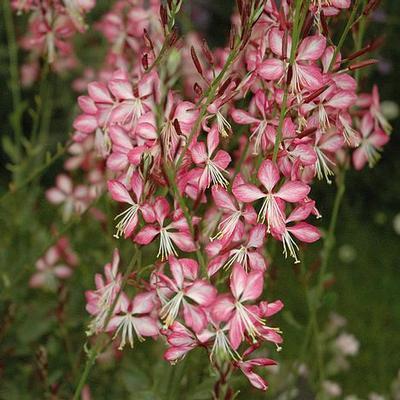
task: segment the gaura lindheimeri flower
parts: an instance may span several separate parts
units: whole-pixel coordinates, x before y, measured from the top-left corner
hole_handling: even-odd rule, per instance
[[[159,330],[157,322],[154,318],[149,315],[154,307],[154,298],[155,294],[151,292],[138,293],[131,301],[123,291],[120,295],[112,317],[107,325],[106,332],[115,332],[114,337],[120,336],[121,340],[118,350],[122,350],[128,341],[132,349],[134,344],[134,335],[138,338],[139,341],[143,341],[145,337],[154,337],[158,336]]]
[[[158,291],[162,305],[160,316],[167,328],[175,321],[181,309],[183,310],[183,315],[186,325],[191,328],[196,332],[201,331],[206,326],[207,322],[206,314],[202,307],[207,307],[213,302],[216,296],[216,289],[209,283],[206,280],[198,279],[198,263],[194,260],[182,258],[178,259],[170,255],[168,260],[172,278],[170,278],[162,272],[157,273],[158,283],[157,282]]]
[[[155,215],[156,224],[146,226],[138,232],[134,239],[135,242],[142,245],[146,245],[153,241],[156,236],[160,237],[159,251],[158,252],[157,257],[161,256],[161,260],[166,260],[170,254],[177,256],[175,245],[181,250],[185,252],[192,252],[196,250],[196,246],[191,235],[185,218],[179,209],[171,216],[170,215],[170,206],[166,199],[161,197],[157,197],[153,206]],[[168,217],[172,217],[171,222],[165,225],[166,220]]]
[[[354,167],[358,170],[362,169],[368,161],[369,167],[373,167],[380,157],[379,151],[389,140],[389,136],[379,127],[375,128],[373,119],[370,113],[366,113],[363,117],[360,124],[361,142],[360,146],[353,152],[353,161]]]
[[[115,219],[120,219],[116,226],[117,231],[114,237],[119,238],[122,234],[126,238],[131,236],[138,223],[138,212],[140,211],[145,221],[150,223],[155,221],[155,215],[152,207],[143,202],[142,198],[144,185],[143,181],[138,172],[133,172],[130,182],[130,186],[133,192],[133,199],[124,185],[116,180],[112,180],[108,182],[108,189],[112,197],[115,201],[128,204],[129,206],[126,210],[116,216]]]
[[[263,203],[259,212],[258,218],[261,223],[267,222],[267,231],[270,232],[271,227],[277,229],[283,225],[285,219],[283,209],[285,202],[289,202],[294,203],[302,201],[309,193],[310,187],[306,184],[300,181],[286,181],[277,191],[276,188],[280,178],[279,170],[271,160],[264,160],[258,171],[257,177],[267,191],[267,194],[260,190],[257,186],[247,183],[233,187],[233,193],[238,200],[247,203],[251,203],[259,199],[263,199]]]
[[[103,331],[108,318],[111,317],[112,309],[113,304],[121,288],[122,279],[122,275],[118,272],[118,268],[120,260],[119,252],[116,248],[113,253],[112,262],[105,265],[104,270],[104,277],[97,273],[95,277],[96,290],[90,290],[85,292],[86,300],[86,310],[94,317],[89,326],[87,334],[89,335]]]
[[[225,177],[226,173],[226,169],[232,159],[227,152],[223,150],[218,150],[213,158],[213,154],[219,145],[219,133],[217,127],[214,125],[208,133],[207,136],[207,148],[204,142],[198,142],[191,147],[191,155],[194,163],[202,168],[203,171],[199,181],[199,189],[204,190],[210,187],[211,184],[218,185],[225,187],[228,185],[228,181]]]
[[[258,327],[263,325],[264,323],[258,315],[257,308],[248,303],[255,300],[262,294],[264,281],[263,273],[258,271],[246,273],[241,265],[237,263],[234,265],[230,280],[230,287],[232,295],[220,295],[213,304],[211,311],[214,321],[228,321],[229,329],[229,340],[234,350],[237,349],[244,339],[246,333],[255,342],[261,334]]]

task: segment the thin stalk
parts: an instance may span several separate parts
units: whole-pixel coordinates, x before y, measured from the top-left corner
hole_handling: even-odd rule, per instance
[[[15,148],[17,157],[16,162],[20,160],[21,156],[22,134],[23,136],[22,123],[21,121],[22,113],[21,95],[19,82],[18,59],[18,50],[15,33],[15,29],[13,20],[12,11],[10,5],[10,1],[6,0],[3,0],[4,17],[8,46],[10,78],[10,86],[12,94],[14,113],[12,120],[12,124],[14,129],[15,143]]]

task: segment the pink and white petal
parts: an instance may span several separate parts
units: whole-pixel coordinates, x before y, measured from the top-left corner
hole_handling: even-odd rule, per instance
[[[345,109],[350,107],[355,104],[357,98],[356,94],[352,91],[347,91],[341,90],[336,93],[326,104],[328,106],[333,107],[339,109]]]
[[[256,123],[259,123],[259,120],[244,110],[236,109],[231,114],[232,118],[237,124],[244,125]]]
[[[266,381],[252,370],[251,367],[246,366],[244,367],[240,367],[240,368],[243,373],[247,378],[251,384],[251,385],[260,390],[266,391],[268,387],[268,385]]]
[[[356,149],[353,153],[352,158],[354,166],[356,170],[360,170],[364,167],[368,160],[366,153],[362,146],[361,147]]]
[[[247,247],[251,247],[258,248],[262,246],[264,242],[266,233],[266,228],[264,224],[258,224],[250,230],[249,237],[247,245]]]
[[[276,196],[286,201],[291,202],[297,202],[302,200],[308,195],[310,191],[310,187],[306,184],[302,182],[298,181],[288,181],[281,187]]]
[[[196,245],[190,233],[188,232],[177,232],[173,233],[169,233],[169,236],[179,249],[185,252],[192,252],[196,250]]]
[[[115,201],[120,202],[127,203],[132,205],[135,204],[126,188],[123,184],[116,180],[111,180],[107,182],[108,190],[111,195],[111,196]]]
[[[183,306],[183,314],[185,322],[188,327],[192,328],[194,332],[198,333],[202,331],[206,327],[207,323],[207,318],[205,313],[201,307],[192,305],[186,302],[185,302]]]
[[[229,253],[225,253],[224,255],[218,256],[212,259],[208,265],[207,270],[208,276],[211,277],[221,269],[227,260],[229,256]]]
[[[74,119],[73,125],[74,129],[75,129],[86,134],[92,133],[97,127],[98,126],[97,119],[94,115],[86,114],[82,114],[78,116]]]
[[[197,279],[199,266],[197,261],[192,259],[187,258],[183,258],[179,260],[183,270],[184,278],[193,281]]]
[[[243,293],[241,297],[241,301],[254,300],[258,298],[262,294],[263,290],[264,281],[264,277],[263,272],[255,271],[248,274]]]
[[[234,303],[234,299],[229,295],[219,295],[214,302],[210,307],[210,312],[213,319],[216,322],[228,321],[231,317],[232,313],[235,308]]]
[[[207,135],[207,148],[208,156],[212,155],[219,144],[219,133],[218,129],[216,125],[213,125],[211,129]]]
[[[142,245],[146,245],[150,243],[159,233],[159,228],[153,227],[155,226],[146,226],[135,236],[134,241],[137,243]]]
[[[124,232],[124,237],[125,239],[131,236],[135,229],[138,223],[138,218],[137,213],[135,216],[131,218],[129,222],[126,226]]]
[[[156,217],[157,221],[162,225],[165,219],[168,215],[170,211],[170,206],[167,200],[163,197],[157,197],[154,204],[154,210]]]
[[[251,269],[251,271],[259,271],[264,272],[267,268],[267,264],[265,258],[259,253],[255,251],[253,252],[248,253],[248,262]]]
[[[154,223],[156,219],[155,218],[155,214],[154,210],[152,206],[148,204],[143,204],[140,206],[140,210],[145,221],[145,222],[150,223]]]
[[[34,274],[33,274],[30,279],[29,282],[29,286],[32,288],[37,288],[42,287],[45,285],[46,279],[46,273],[38,272]]]
[[[120,79],[112,79],[108,84],[109,89],[114,96],[119,100],[133,99],[134,97],[133,95],[132,86],[129,81]]]
[[[95,103],[91,97],[87,96],[79,96],[78,98],[78,102],[79,106],[84,113],[87,114],[96,114],[97,110]]]
[[[140,203],[143,190],[143,182],[140,174],[136,171],[132,173],[131,182],[130,181],[132,190],[135,194],[137,203]]]
[[[122,127],[117,125],[114,125],[110,127],[109,132],[110,138],[113,144],[127,149],[132,149],[133,145],[131,140],[126,131]]]
[[[259,199],[266,197],[266,195],[259,189],[254,185],[250,184],[241,184],[243,185],[233,186],[232,191],[236,199],[242,202],[247,203],[251,203]]]
[[[301,222],[291,227],[288,227],[287,230],[295,236],[295,237],[303,242],[308,243],[312,243],[320,239],[321,235],[319,230],[316,227],[309,224],[305,222]]]
[[[388,135],[383,131],[379,129],[372,134],[370,136],[368,139],[369,143],[373,145],[374,147],[379,148],[380,148],[386,144],[390,139],[389,135]]]
[[[268,302],[264,301],[260,302],[259,308],[262,315],[262,316],[267,318],[279,312],[284,306],[284,304],[279,300],[278,300],[274,302]]]
[[[213,303],[216,297],[217,293],[216,288],[209,283],[203,280],[196,280],[192,285],[185,289],[185,295],[197,303],[202,306],[208,306]]]
[[[135,296],[132,302],[132,313],[135,314],[145,314],[149,313],[153,310],[155,305],[154,300],[155,300],[155,296],[153,292],[142,292],[144,293],[140,293]]]
[[[229,323],[229,340],[232,347],[235,350],[239,347],[242,342],[244,338],[244,334],[245,328],[243,323],[237,311],[235,313]]]
[[[66,195],[66,194],[57,188],[51,188],[46,191],[46,197],[49,202],[55,204],[59,204],[65,201],[67,196]]]
[[[321,58],[325,50],[326,46],[326,38],[321,35],[312,35],[314,36],[309,36],[302,40],[298,49],[298,53],[297,58],[298,60],[311,61],[309,60],[316,61]]]
[[[230,288],[233,295],[236,300],[239,300],[242,294],[245,289],[247,282],[247,275],[243,268],[239,263],[235,263],[233,267],[232,272],[230,279]]]
[[[113,316],[110,320],[105,330],[107,332],[114,332],[118,329],[119,325],[123,322],[124,316]]]
[[[184,278],[184,274],[182,266],[177,258],[171,255],[170,255],[168,259],[169,264],[171,272],[178,289],[182,289],[183,287]]]
[[[267,59],[257,68],[257,72],[263,79],[268,80],[277,80],[281,78],[283,76],[284,72],[284,66],[282,61],[278,59]]]
[[[113,152],[107,159],[106,163],[108,168],[113,171],[122,171],[126,169],[128,165],[128,159],[126,154],[119,152]]]
[[[104,83],[98,82],[92,82],[88,84],[88,92],[90,97],[97,103],[112,103],[113,101],[112,97],[111,97],[106,85]]]
[[[65,265],[56,265],[58,266],[54,267],[54,275],[61,279],[65,279],[71,276],[73,271],[72,270],[69,266]]]
[[[222,150],[218,150],[215,156],[212,161],[218,167],[223,170],[225,170],[228,166],[231,161],[231,157],[230,156],[226,151]]]
[[[165,360],[170,362],[173,363],[179,359],[184,357],[189,351],[193,349],[193,346],[182,346],[180,347],[171,347],[165,351],[164,356],[163,356]]]
[[[220,208],[227,210],[233,211],[237,211],[237,209],[234,202],[232,198],[225,189],[222,186],[214,185],[211,190],[212,196],[217,207]]]
[[[191,150],[190,150],[193,161],[196,164],[202,164],[206,162],[208,158],[207,152],[206,149],[206,145],[202,142],[198,142],[192,146]]]
[[[300,82],[306,89],[310,90],[314,90],[318,89],[322,86],[323,82],[323,77],[318,67],[310,65],[301,65],[297,64],[296,70],[298,74]]]
[[[150,337],[154,337],[158,336],[159,332],[159,329],[156,320],[148,316],[143,316],[145,317],[134,317],[132,318],[134,326],[137,331],[141,336]]]
[[[264,161],[263,161],[259,169],[257,174],[258,178],[267,190],[268,192],[272,192],[272,190],[279,180],[280,175],[277,166],[270,160],[266,160]]]

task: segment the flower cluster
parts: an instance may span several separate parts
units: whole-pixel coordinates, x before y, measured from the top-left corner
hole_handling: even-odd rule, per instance
[[[272,254],[265,245],[278,243],[285,257],[289,256],[298,264],[300,245],[317,242],[321,235],[312,218],[320,216],[314,200],[310,197],[312,185],[319,179],[331,183],[336,171],[353,165],[357,170],[376,162],[382,147],[389,139],[390,127],[380,110],[377,87],[369,94],[360,94],[354,71],[372,64],[372,60],[357,61],[371,46],[344,57],[334,45],[326,21],[351,6],[350,1],[311,1],[308,9],[297,9],[291,1],[238,1],[228,47],[212,50],[196,36],[180,39],[173,25],[183,2],[172,0],[165,6],[155,0],[148,2],[118,1],[97,25],[110,44],[104,66],[78,101],[81,112],[74,120],[72,156],[66,163],[67,169],[80,169],[94,177],[86,186],[74,186],[64,174],[57,178],[57,188],[49,189],[48,198],[55,203],[63,203],[65,214],[84,210],[94,198],[87,186],[106,188],[117,208],[115,237],[130,240],[135,252],[146,251],[151,255],[149,274],[135,261],[136,270],[125,279],[118,270],[119,254],[116,250],[112,263],[105,266],[105,276],[96,275],[96,290],[87,291],[87,310],[93,317],[88,333],[110,332],[121,348],[145,337],[164,337],[168,347],[164,358],[174,363],[198,346],[207,350],[212,365],[219,367],[224,363],[241,370],[255,387],[266,390],[267,383],[253,371],[255,367],[275,364],[259,348],[265,342],[273,342],[279,350],[282,339],[279,329],[269,326],[268,319],[282,308],[282,302],[261,300]],[[124,287],[127,280],[136,290],[132,293]],[[257,349],[263,356],[249,357]]]
[[[47,60],[53,67],[54,71],[61,72],[76,67],[77,61],[73,47],[73,37],[78,33],[83,33],[87,27],[84,21],[84,17],[95,5],[95,0],[11,0],[12,7],[18,14],[25,13],[29,15],[29,25],[26,33],[20,40],[21,47],[29,53],[28,61],[21,67],[21,75],[22,83],[28,86],[36,80],[38,76],[40,68],[39,64],[41,56],[45,56]]]

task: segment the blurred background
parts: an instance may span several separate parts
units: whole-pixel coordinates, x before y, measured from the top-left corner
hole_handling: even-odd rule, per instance
[[[393,126],[393,135],[375,168],[349,172],[346,179],[346,191],[338,222],[335,246],[329,269],[333,274],[322,311],[328,324],[336,324],[358,341],[359,349],[351,358],[349,368],[334,374],[334,380],[340,384],[342,391],[338,398],[353,394],[362,399],[396,398],[394,388],[400,369],[400,122],[399,115],[400,93],[400,1],[385,0],[374,14],[366,35],[366,41],[383,36],[385,40],[378,52],[379,63],[368,76],[362,76],[361,85],[367,92],[377,83],[384,106],[384,111]],[[44,190],[51,185],[62,166],[62,156],[29,184],[29,193],[23,189],[1,202],[0,223],[0,400],[41,398],[40,382],[45,378],[51,384],[65,379],[67,383],[58,392],[61,398],[67,398],[83,355],[79,345],[85,340],[84,327],[88,320],[84,308],[84,290],[92,287],[93,276],[111,256],[113,241],[98,234],[99,226],[90,219],[75,220],[67,226],[60,224],[56,208],[45,205]],[[144,398],[163,398],[162,381],[170,371],[162,360],[153,371],[146,367],[148,356],[161,352],[161,348],[146,343],[123,355],[123,360],[103,361],[91,377],[93,399]],[[70,84],[82,73],[82,69],[60,77],[50,74],[45,82],[38,82],[23,91],[26,109],[46,98],[50,100],[43,106],[49,109],[48,124],[48,148],[53,154],[58,142],[65,142],[76,113],[76,94]],[[58,294],[32,290],[27,285],[36,261],[43,253],[55,235],[55,230],[67,233],[72,237],[73,247],[80,257],[79,267],[72,277],[72,286],[61,288]],[[287,261],[273,270],[269,295],[270,299],[281,298],[286,302],[286,310],[277,320],[285,335],[285,345],[279,359],[297,354],[302,332],[297,326],[306,316],[304,295],[296,279],[298,271]],[[213,46],[222,46],[226,41],[233,2],[228,0],[196,0],[187,2],[187,14],[191,16],[193,25],[202,32]],[[10,131],[9,117],[12,105],[10,100],[7,44],[4,23],[0,22],[1,45],[0,50],[0,131],[2,140],[0,182],[2,195],[7,191],[10,176],[6,137]],[[79,45],[81,59],[91,64],[102,59],[101,38],[92,31]],[[314,195],[323,217],[321,224],[326,227],[334,196],[335,187],[314,188]],[[238,381],[237,386],[242,389],[242,398],[280,398],[278,394],[260,395]],[[205,377],[192,399],[204,398],[209,381]],[[108,7],[105,1],[98,5],[89,17],[94,20]],[[23,32],[26,22],[23,16],[14,18],[17,34]],[[37,165],[34,157],[20,166],[22,175]],[[24,128],[29,129],[32,122],[28,117],[24,119]],[[305,388],[302,399],[311,398]],[[169,398],[184,398],[175,393]],[[100,387],[109,387],[107,394]],[[85,231],[78,228],[85,223]],[[190,24],[186,19],[181,25]]]

